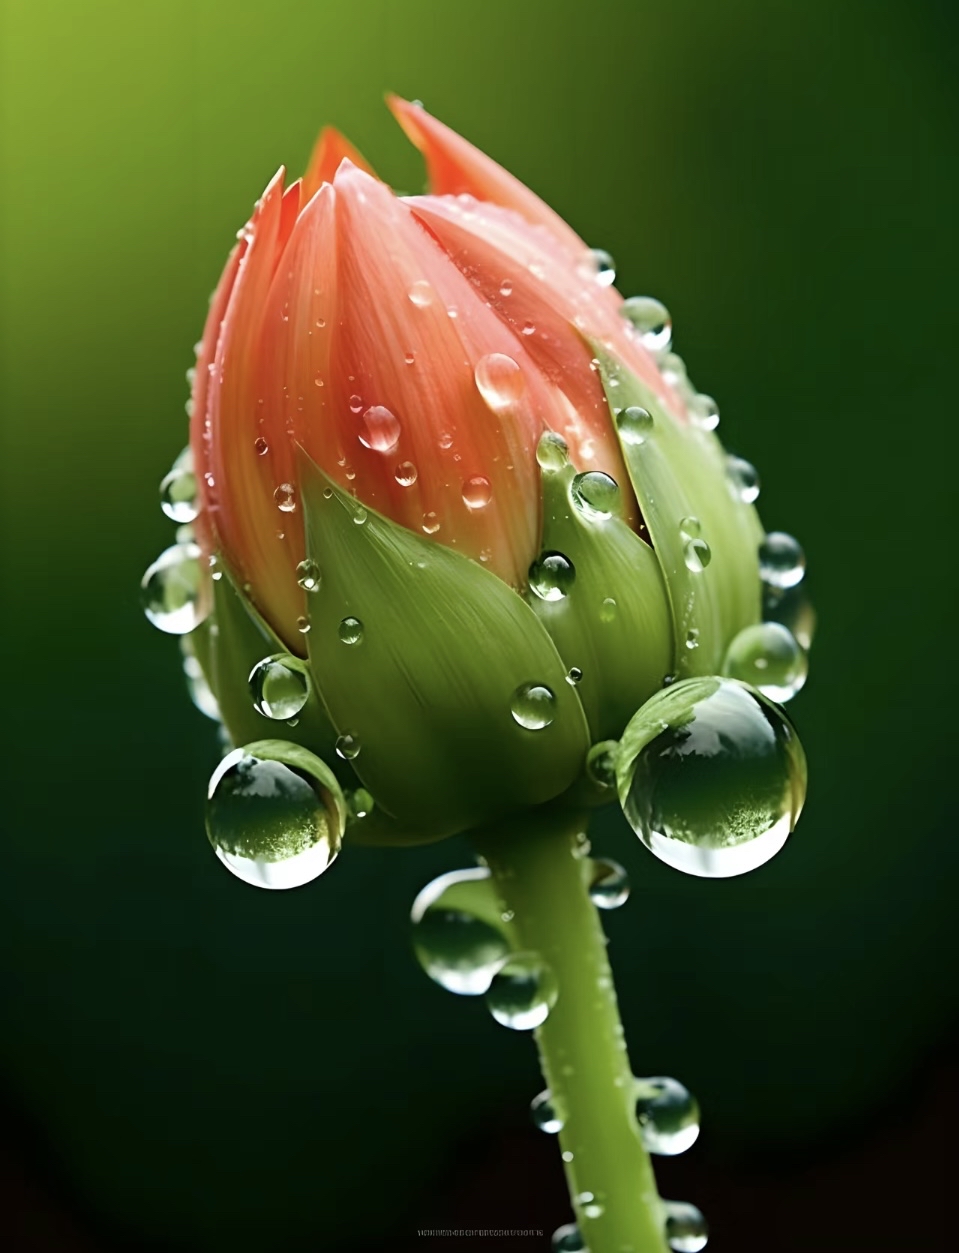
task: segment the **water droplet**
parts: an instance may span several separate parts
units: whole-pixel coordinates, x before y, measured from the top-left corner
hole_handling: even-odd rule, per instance
[[[198,511],[196,500],[196,480],[193,471],[187,468],[174,466],[162,480],[160,486],[161,507],[164,514],[173,521],[180,524],[190,523],[196,518]]]
[[[808,670],[808,661],[805,653],[788,629],[778,622],[766,622],[747,627],[736,636],[728,649],[723,667],[724,673],[730,677],[749,684],[777,703],[784,703],[793,697],[804,685]]]
[[[594,282],[603,287],[611,286],[615,281],[616,273],[614,260],[610,253],[601,249],[589,249],[579,269],[581,277]]]
[[[448,450],[453,445],[453,436],[448,432],[443,432],[440,436],[438,441],[439,447],[443,450]]]
[[[221,714],[217,700],[210,687],[200,663],[194,652],[189,635],[180,637],[183,669],[189,696],[196,708],[207,717],[215,721],[220,721]]]
[[[363,506],[355,506],[353,513],[353,523],[358,526],[364,525],[368,519],[368,512]]]
[[[521,329],[521,333],[525,336],[530,336],[534,334],[536,329],[535,324],[530,321],[525,321]]]
[[[154,626],[169,634],[184,635],[196,628],[209,613],[209,598],[202,594],[203,572],[200,562],[201,551],[195,543],[176,544],[165,550],[147,570],[141,581],[141,602],[145,615]]]
[[[489,479],[482,475],[478,475],[470,478],[462,484],[462,495],[464,503],[472,510],[483,509],[490,502],[492,491]]]
[[[771,532],[766,535],[759,549],[759,561],[760,577],[764,583],[774,588],[789,589],[800,583],[805,573],[805,556],[799,543],[791,536],[782,532]]]
[[[363,408],[363,398],[358,394],[351,394],[348,402],[351,413],[358,414]]]
[[[562,1160],[567,1163],[574,1161],[574,1152],[570,1150],[564,1150],[561,1154]],[[571,1067],[569,1073],[572,1073]]]
[[[361,430],[358,437],[361,444],[365,447],[381,453],[391,452],[397,445],[401,430],[399,421],[389,409],[381,405],[374,405],[363,413]]]
[[[617,612],[617,603],[614,598],[608,597],[601,602],[599,613],[600,622],[608,624],[615,620]]]
[[[279,510],[287,513],[295,511],[296,507],[296,500],[295,487],[289,483],[282,483],[274,490],[274,500]]]
[[[565,1224],[556,1230],[552,1237],[551,1245],[552,1253],[588,1253],[584,1240],[576,1224]],[[562,1157],[567,1161],[565,1152]]]
[[[412,908],[413,943],[418,961],[429,977],[448,991],[461,995],[483,995],[488,991],[494,976],[511,951],[509,941],[500,921],[496,897],[491,884],[489,871],[484,866],[445,874],[428,884],[417,896]]]
[[[695,650],[699,645],[699,637],[700,633],[698,628],[691,628],[686,632],[685,641],[685,646],[687,650]]]
[[[474,376],[477,388],[488,406],[495,412],[502,412],[508,409],[519,400],[525,389],[525,379],[519,366],[513,358],[501,353],[491,353],[480,358],[474,369]]]
[[[549,1089],[545,1089],[532,1100],[530,1107],[530,1112],[534,1123],[539,1129],[547,1134],[557,1134],[564,1127],[564,1120],[553,1100],[552,1094]]]
[[[589,471],[575,475],[570,488],[573,502],[585,516],[597,520],[606,520],[618,511],[620,494],[618,485],[614,479],[606,473],[598,471]]]
[[[651,414],[644,408],[640,406],[629,406],[619,412],[616,419],[618,431],[623,442],[629,445],[637,446],[645,443],[652,432],[654,425],[654,420]]]
[[[547,687],[541,684],[527,683],[516,689],[511,699],[510,707],[513,719],[520,726],[527,730],[534,731],[543,729],[553,723],[555,700],[553,692]]]
[[[698,1253],[705,1248],[708,1240],[708,1227],[704,1217],[697,1207],[687,1202],[676,1202],[663,1200],[663,1204],[666,1221],[665,1231],[667,1242],[673,1253]]]
[[[567,596],[575,581],[576,573],[573,564],[564,554],[557,552],[545,552],[533,563],[528,572],[530,590],[541,599],[547,601],[559,601]]]
[[[303,885],[324,872],[339,853],[343,815],[329,785],[335,786],[322,762],[300,747],[272,742],[268,744],[283,760],[254,755],[252,749],[266,750],[256,744],[230,752],[220,763],[210,779],[206,812],[206,828],[209,839],[222,863],[241,880],[262,888],[285,889]]]
[[[763,615],[766,620],[778,622],[787,627],[791,632],[801,647],[808,651],[811,647],[816,625],[816,616],[815,611],[805,592],[803,585],[800,584],[790,589],[781,589],[765,586],[763,590]]]
[[[268,442],[263,436],[255,438],[254,443],[254,449],[258,456],[263,456],[268,452],[269,448]]]
[[[659,1155],[672,1156],[685,1152],[698,1138],[700,1127],[698,1103],[685,1086],[670,1077],[658,1076],[635,1080],[636,1114],[643,1143],[648,1151]]]
[[[536,453],[537,461],[542,470],[549,472],[559,471],[567,465],[569,460],[567,442],[562,436],[552,430],[548,430],[543,433],[538,442]]]
[[[699,538],[686,540],[683,548],[684,560],[687,569],[693,573],[700,573],[709,565],[711,558],[711,550],[706,540]]]
[[[404,361],[406,365],[413,365],[415,362],[415,354],[411,351],[404,354]]]
[[[341,642],[347,645],[357,645],[362,641],[364,630],[362,622],[356,617],[349,616],[344,618],[340,623],[338,629],[338,635]]]
[[[672,337],[672,324],[670,314],[664,305],[654,298],[646,296],[635,296],[626,299],[620,309],[621,314],[631,325],[637,333],[643,346],[652,353],[664,352],[669,349]]]
[[[351,761],[357,757],[361,749],[361,745],[358,736],[347,733],[338,737],[335,743],[335,750],[338,756],[347,761]]]
[[[406,487],[411,486],[417,481],[417,470],[415,465],[409,461],[403,461],[396,467],[395,476],[396,482],[401,486]]]
[[[287,720],[296,717],[306,704],[309,696],[310,686],[309,679],[305,666],[297,659],[285,654],[277,654],[260,660],[250,673],[249,684],[255,708],[261,715],[274,720]]]
[[[499,290],[501,296],[508,297],[512,294],[513,288],[512,282],[508,280],[504,280],[501,284]]]
[[[489,1011],[498,1023],[513,1030],[532,1030],[544,1022],[556,1001],[558,992],[555,977],[550,967],[535,953],[525,952],[512,955],[502,963],[493,977],[486,999]]]
[[[298,585],[307,592],[315,592],[319,590],[322,581],[320,569],[316,561],[311,558],[307,558],[298,563],[296,571]]]
[[[685,363],[679,355],[673,352],[668,352],[661,358],[661,372],[664,380],[671,387],[680,392],[687,392],[689,384]]]
[[[583,676],[582,670],[578,667],[571,667],[567,673],[566,680],[571,686],[575,686],[579,684]]]
[[[368,816],[373,809],[375,803],[372,794],[364,788],[357,788],[346,797],[350,816],[355,819],[362,819]]]
[[[615,861],[607,859],[595,859],[590,864],[589,896],[596,907],[605,910],[616,909],[625,903],[630,893],[630,881],[625,868]]]
[[[408,296],[411,302],[416,306],[421,308],[428,306],[433,302],[434,296],[434,291],[430,283],[425,280],[417,280],[411,286],[408,292]]]
[[[614,788],[616,783],[616,765],[619,748],[619,742],[615,740],[605,740],[592,745],[587,754],[585,766],[587,775],[594,783],[603,788]]]
[[[704,393],[697,393],[688,401],[688,410],[691,421],[702,430],[710,431],[715,430],[719,423],[719,409],[716,401],[710,396]]]
[[[760,493],[760,485],[758,472],[752,464],[740,457],[729,455],[726,459],[726,471],[728,480],[734,495],[742,502],[748,504],[755,502],[758,498]]]
[[[308,616],[303,615],[297,618],[296,623],[298,631],[302,634],[307,634],[311,628],[311,622]]]
[[[595,1194],[591,1191],[584,1191],[575,1196],[575,1202],[582,1210],[584,1217],[595,1219],[601,1216],[604,1212],[604,1206],[598,1202]]]
[[[440,529],[440,522],[435,511],[429,511],[423,515],[422,530],[425,534],[430,535],[437,533]]]
[[[686,516],[681,519],[679,528],[681,537],[686,540],[697,538],[701,535],[701,524],[699,518],[694,516]]]
[[[653,696],[631,720],[622,738],[617,774],[619,797],[625,816],[644,844],[659,858],[680,871],[703,877],[727,877],[753,870],[777,853],[796,824],[805,797],[806,763],[798,737],[782,711],[767,698],[734,680],[711,677],[680,680]]]

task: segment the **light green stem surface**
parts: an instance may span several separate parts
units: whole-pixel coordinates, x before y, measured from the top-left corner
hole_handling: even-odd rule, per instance
[[[483,832],[476,845],[489,866],[504,910],[512,913],[511,924],[520,949],[535,952],[551,966],[558,983],[558,998],[546,1021],[535,1032],[543,1074],[564,1124],[559,1136],[569,1190],[581,1234],[590,1253],[666,1253],[662,1209],[649,1156],[642,1144],[635,1116],[633,1082],[602,927],[588,892],[588,865],[583,858],[586,816],[567,810],[558,810]]]

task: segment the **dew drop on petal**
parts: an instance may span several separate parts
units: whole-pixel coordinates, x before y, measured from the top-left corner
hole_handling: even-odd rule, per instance
[[[566,440],[556,432],[548,430],[543,433],[538,442],[536,453],[537,461],[541,469],[547,472],[553,472],[563,469],[569,462],[569,450]]]
[[[768,586],[784,590],[792,588],[801,582],[805,572],[805,557],[802,549],[797,540],[784,532],[771,532],[766,535],[759,549],[759,566],[761,579]]]
[[[489,479],[482,475],[478,475],[470,478],[462,484],[462,499],[469,509],[476,510],[484,508],[490,502],[492,491]]]
[[[335,743],[335,750],[338,756],[345,760],[350,761],[356,758],[359,754],[361,747],[359,738],[355,734],[346,733],[339,736]]]
[[[445,989],[459,995],[483,995],[488,991],[494,975],[510,953],[510,945],[487,867],[477,867],[444,874],[427,885],[417,896],[412,908],[413,944],[417,960],[428,976]]]
[[[338,629],[339,640],[344,644],[352,646],[362,642],[364,631],[363,623],[357,617],[349,616],[341,620]]]
[[[395,476],[396,482],[401,486],[406,487],[411,486],[417,481],[417,470],[415,465],[410,461],[403,461],[396,467]]]
[[[688,403],[688,410],[691,421],[702,430],[710,431],[715,430],[719,423],[720,414],[717,402],[710,396],[704,393],[696,393]]]
[[[739,632],[730,645],[724,661],[723,672],[730,677],[749,684],[770,699],[780,704],[785,703],[798,693],[804,685],[808,671],[808,660],[806,654],[787,627],[778,622],[771,621],[750,626]]]
[[[488,406],[495,412],[502,412],[507,410],[521,398],[525,389],[525,380],[521,369],[513,358],[501,353],[491,353],[480,358],[474,369],[474,377],[477,388]]]
[[[615,262],[610,253],[602,249],[589,249],[586,254],[579,268],[580,277],[590,280],[602,287],[610,287],[615,281],[616,275]]]
[[[376,405],[369,408],[363,413],[360,432],[358,437],[361,444],[365,447],[378,452],[384,453],[392,451],[398,443],[401,429],[399,420],[389,409],[381,405]]]
[[[174,466],[163,479],[160,485],[161,508],[166,517],[179,524],[186,524],[191,522],[197,517],[198,509],[196,498],[197,492],[196,478],[191,468],[180,466]]]
[[[175,545],[165,550],[147,570],[141,581],[141,602],[145,615],[154,626],[168,634],[185,635],[195,629],[209,613],[209,598],[203,595],[204,570],[201,566],[201,550],[194,542]]]
[[[760,485],[758,472],[752,464],[745,460],[736,456],[731,455],[726,457],[726,469],[727,479],[734,496],[743,503],[750,504],[758,499],[760,492]]]
[[[282,483],[274,491],[274,500],[279,510],[287,513],[295,511],[296,507],[296,498],[295,487],[289,483]]]
[[[654,425],[654,420],[651,414],[644,408],[640,406],[628,406],[619,412],[616,418],[617,428],[623,442],[628,445],[637,446],[645,443],[652,433]]]
[[[516,689],[511,699],[510,708],[513,719],[521,727],[530,731],[542,730],[552,723],[554,716],[555,697],[550,688],[542,684],[526,683]]]
[[[254,439],[254,449],[258,456],[263,456],[268,452],[269,448],[268,440],[261,436]]]
[[[573,502],[583,515],[594,520],[606,520],[619,510],[620,494],[618,484],[610,475],[600,471],[588,471],[576,475],[572,481],[570,492]]]
[[[557,601],[567,597],[575,581],[576,574],[574,565],[564,554],[557,552],[547,552],[540,555],[530,568],[528,574],[530,590],[539,598],[546,601]]]
[[[251,670],[249,684],[255,709],[263,716],[273,720],[287,720],[296,717],[306,705],[310,690],[309,676],[303,663],[291,656],[284,654],[277,654],[263,659]]]
[[[432,304],[435,294],[433,289],[429,282],[425,280],[417,280],[411,286],[408,292],[408,296],[411,302],[416,306],[422,308]]]
[[[296,570],[298,586],[308,592],[315,592],[319,590],[322,579],[321,572],[317,562],[311,558],[306,558],[298,563]]]
[[[684,562],[688,570],[693,573],[702,573],[711,561],[711,550],[706,540],[701,538],[694,538],[686,541],[683,548]]]
[[[665,352],[670,348],[672,336],[672,324],[669,312],[659,300],[646,296],[635,296],[626,299],[620,309],[621,314],[631,325],[639,337],[640,341],[647,350],[653,353]]]
[[[440,529],[440,522],[435,511],[429,511],[423,515],[423,520],[421,526],[422,531],[428,535],[436,534]]]

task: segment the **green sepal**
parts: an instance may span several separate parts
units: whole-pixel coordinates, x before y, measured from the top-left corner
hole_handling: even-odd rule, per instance
[[[543,513],[542,552],[558,552],[572,562],[576,575],[566,595],[557,600],[543,600],[531,590],[526,597],[568,667],[583,671],[576,689],[587,717],[593,742],[618,737],[634,712],[661,686],[673,663],[673,632],[668,595],[656,557],[651,548],[622,519],[615,516],[604,519],[590,517],[574,504],[570,490],[576,471],[570,464],[542,471]]]
[[[550,638],[524,600],[484,567],[365,508],[344,493],[300,450],[300,477],[307,554],[319,564],[323,584],[310,606],[309,661],[315,685],[339,734],[356,736],[361,749],[351,764],[376,801],[370,828],[393,818],[399,829],[429,840],[469,829],[500,814],[547,801],[562,792],[577,774],[590,737],[578,696],[565,681],[566,669]],[[519,726],[510,712],[513,693],[523,684],[544,685],[553,693],[552,723],[535,731]],[[353,645],[340,641],[340,625],[349,616],[362,622],[362,639]]]
[[[755,508],[737,498],[728,479],[723,448],[714,434],[673,416],[658,396],[612,356],[596,348],[607,399],[614,416],[629,406],[641,406],[653,416],[653,428],[641,444],[619,439],[630,478],[668,589],[673,614],[675,642],[673,671],[677,677],[718,673],[728,645],[740,630],[760,620],[761,588],[757,554],[763,533]],[[682,520],[693,516],[701,523],[700,537],[709,545],[710,563],[697,573],[686,565],[686,549],[691,537],[681,531]]]

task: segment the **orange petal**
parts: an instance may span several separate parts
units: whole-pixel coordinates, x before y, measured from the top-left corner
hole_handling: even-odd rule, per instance
[[[467,195],[511,209],[520,214],[528,223],[546,228],[559,244],[569,252],[582,255],[586,246],[571,228],[551,208],[520,181],[454,131],[431,116],[422,107],[390,94],[387,98],[387,104],[409,139],[425,158],[432,193],[439,195]]]
[[[349,160],[356,167],[375,177],[375,172],[353,145],[335,128],[328,126],[322,129],[313,149],[303,181],[303,203],[308,202],[323,183],[332,183],[336,171],[343,160]]]

